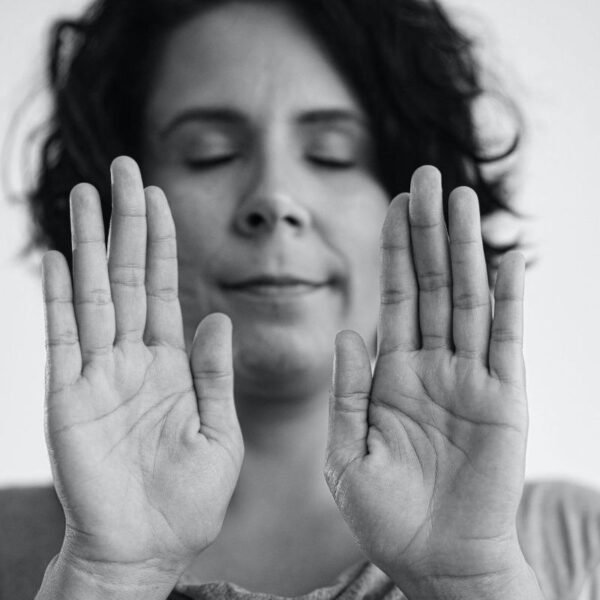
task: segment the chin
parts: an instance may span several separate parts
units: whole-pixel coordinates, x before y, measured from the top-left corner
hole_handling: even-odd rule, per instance
[[[293,390],[304,389],[306,394],[314,394],[324,389],[328,390],[331,379],[335,333],[320,331],[295,330],[288,327],[269,327],[262,324],[260,328],[242,327],[234,330],[233,346],[234,350],[234,367],[236,380],[243,388],[245,382],[254,388],[273,392],[279,395],[289,393]]]

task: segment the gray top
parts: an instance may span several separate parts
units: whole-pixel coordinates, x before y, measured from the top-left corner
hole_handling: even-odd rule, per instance
[[[600,600],[600,493],[574,484],[547,482],[526,485],[519,513],[518,526],[519,536],[525,556],[536,573],[547,600]],[[0,490],[0,599],[25,600],[35,597],[48,562],[60,549],[64,525],[62,510],[52,487],[13,488]],[[331,585],[301,596],[297,600],[350,600],[368,598],[372,600],[404,600],[404,596],[388,578],[374,565],[364,562],[345,570]],[[227,582],[213,582],[200,585],[179,584],[168,600],[251,600],[281,600],[280,596],[252,593]]]

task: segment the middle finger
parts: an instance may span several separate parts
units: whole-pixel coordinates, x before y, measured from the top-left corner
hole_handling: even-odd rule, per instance
[[[130,157],[119,157],[111,164],[112,192],[112,200],[113,204],[109,234],[108,253],[109,274],[113,301],[115,307],[116,343],[122,340],[139,341],[143,338],[146,318],[145,269],[147,229],[145,196],[138,166]]]
[[[419,291],[419,317],[422,345],[423,349],[452,348],[452,282],[449,257],[447,228],[444,220],[442,196],[441,175],[435,167],[423,166],[416,170],[412,177],[409,210],[413,256]]]

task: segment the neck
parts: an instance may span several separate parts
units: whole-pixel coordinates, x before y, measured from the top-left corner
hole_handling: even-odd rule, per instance
[[[308,510],[329,507],[332,501],[323,476],[328,426],[328,388],[306,397],[293,399],[287,394],[283,400],[236,394],[236,402],[246,450],[244,464],[232,503],[231,509],[269,504],[270,509],[277,505],[284,507],[303,507]]]

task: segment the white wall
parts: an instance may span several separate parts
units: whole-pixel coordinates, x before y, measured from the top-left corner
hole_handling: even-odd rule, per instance
[[[597,189],[600,153],[600,37],[596,31],[600,18],[600,3],[594,0],[519,0],[446,0],[459,13],[462,22],[485,39],[487,49],[503,64],[501,69],[525,108],[530,128],[520,196],[522,207],[536,217],[530,225],[540,261],[529,273],[527,289],[527,359],[531,413],[531,429],[528,462],[528,476],[569,477],[600,487],[600,472],[596,459],[600,445],[600,396],[595,379],[600,375],[600,312],[597,299],[600,288],[600,195]],[[0,484],[45,481],[50,477],[43,438],[43,319],[37,264],[17,262],[13,257],[25,240],[25,220],[21,208],[1,200],[0,207],[0,379],[2,386],[0,428]],[[16,106],[41,79],[42,34],[50,18],[74,12],[86,3],[81,0],[0,0],[0,15],[3,26],[0,41],[0,140],[4,140]]]

